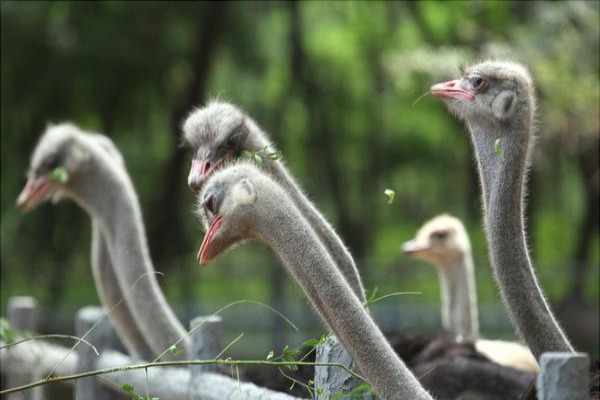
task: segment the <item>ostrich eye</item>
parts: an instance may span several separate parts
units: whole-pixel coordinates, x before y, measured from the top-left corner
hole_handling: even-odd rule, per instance
[[[225,143],[228,149],[232,150],[240,148],[248,134],[248,130],[243,122],[235,128],[233,130],[228,136]]]
[[[209,211],[212,215],[216,214],[216,204],[215,197],[211,192],[204,197],[203,204],[207,211]]]
[[[475,91],[480,91],[484,90],[487,84],[485,80],[479,76],[475,76],[470,79],[470,84],[471,88]]]
[[[437,240],[444,240],[448,236],[448,232],[446,231],[436,231],[438,232],[433,232],[431,235],[431,237]]]
[[[59,167],[60,162],[60,158],[58,154],[54,153],[52,153],[45,158],[39,167],[37,171],[40,174],[46,173],[51,171],[58,167]]]

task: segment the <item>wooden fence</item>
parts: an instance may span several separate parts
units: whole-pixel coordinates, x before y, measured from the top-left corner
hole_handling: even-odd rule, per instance
[[[217,373],[215,365],[191,365],[187,368],[175,367],[154,367],[146,369],[121,371],[99,376],[84,378],[72,382],[75,386],[75,400],[111,400],[132,398],[121,389],[124,384],[131,386],[136,394],[168,400],[213,400],[230,399],[263,400],[292,400],[297,398],[280,392],[276,392]],[[43,378],[53,371],[55,376],[71,375],[80,372],[138,364],[142,361],[123,354],[121,343],[105,315],[105,311],[99,307],[83,307],[75,317],[76,336],[81,337],[90,330],[85,339],[98,349],[99,356],[87,345],[80,344],[73,353],[70,348],[42,341],[30,341],[1,350],[1,368],[6,377],[6,388],[17,387]],[[538,400],[589,400],[589,357],[584,353],[545,353],[540,360],[541,369],[537,381]],[[191,344],[189,351],[191,359],[211,360],[223,349],[223,331],[221,317],[210,316],[191,319],[190,330],[195,329],[190,336]],[[13,329],[35,332],[37,327],[37,310],[35,298],[27,297],[14,297],[9,300],[8,317]],[[315,385],[323,390],[317,399],[326,399],[329,394],[348,389],[347,373],[339,368],[315,368]],[[349,366],[352,360],[340,358],[339,344],[333,337],[318,352],[317,360],[321,362],[340,363]],[[7,400],[46,400],[45,386],[39,386],[22,393],[14,393],[7,396]],[[99,320],[100,324],[90,331]]]

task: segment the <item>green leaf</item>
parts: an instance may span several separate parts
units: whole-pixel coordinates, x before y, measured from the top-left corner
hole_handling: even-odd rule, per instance
[[[254,159],[257,164],[261,165],[263,162],[263,157],[258,154],[254,154]]]
[[[313,348],[317,346],[323,342],[320,340],[315,339],[311,339],[304,342],[303,341],[303,346]]]
[[[133,393],[134,387],[126,383],[122,385],[121,388],[122,389],[127,392],[129,393]]]
[[[172,345],[169,349],[170,353],[175,356],[181,355],[183,352],[183,350],[182,349],[178,349],[175,345]]]
[[[6,342],[6,344],[9,344],[15,341],[17,335],[15,330],[12,327],[10,323],[6,318],[2,317],[1,319],[0,317],[0,338]]]
[[[266,357],[266,360],[269,360],[273,358],[274,356],[274,352],[275,351],[271,350]]]
[[[242,154],[243,157],[249,159],[253,159],[254,157],[254,153],[250,151],[246,150],[244,150]]]
[[[317,388],[316,391],[316,393],[320,395],[321,394],[325,391],[324,390],[323,388]]]
[[[384,194],[386,195],[388,199],[387,204],[388,202],[388,205],[392,204],[393,201],[395,197],[395,191],[389,188],[384,190]]]
[[[50,179],[56,182],[62,183],[66,183],[69,179],[69,175],[66,169],[62,167],[56,167],[49,175]]]
[[[372,391],[372,387],[368,385],[364,384],[356,387],[349,392],[348,393],[340,392],[333,393],[331,394],[331,398],[362,398],[366,395],[371,393]]]
[[[501,144],[501,139],[499,138],[495,140],[494,146],[496,155],[501,155],[502,151]]]
[[[369,305],[376,301],[378,292],[378,287],[374,287],[374,288],[371,294],[368,298],[365,305]]]
[[[300,352],[300,350],[290,350],[287,344],[283,349],[283,356],[286,358],[290,357],[291,358],[292,358]]]
[[[276,161],[282,158],[282,154],[281,151],[273,151],[275,152],[271,152],[268,154],[268,158],[274,161]]]

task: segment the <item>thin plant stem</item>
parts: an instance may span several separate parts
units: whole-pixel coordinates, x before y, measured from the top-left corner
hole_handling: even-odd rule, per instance
[[[26,338],[4,345],[0,346],[0,350],[4,349],[29,341],[46,339],[51,338],[56,338],[69,339],[82,342],[90,347],[98,357],[99,353],[95,346],[83,339],[76,336],[59,334],[45,334],[43,335],[38,335]]]
[[[20,386],[3,390],[0,391],[0,395],[8,394],[18,392],[51,383],[61,382],[95,376],[103,375],[111,373],[156,367],[177,366],[202,365],[242,366],[247,365],[280,366],[311,366],[315,367],[319,366],[334,367],[341,368],[353,376],[368,384],[368,381],[362,376],[340,363],[307,362],[289,361],[246,360],[236,360],[227,359],[223,360],[167,361],[162,362],[138,364],[94,370],[66,376],[48,378]]]

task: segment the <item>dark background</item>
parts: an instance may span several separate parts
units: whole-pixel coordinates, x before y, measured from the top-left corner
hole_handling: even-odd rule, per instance
[[[413,106],[413,102],[434,83],[457,76],[459,63],[469,63],[491,55],[519,60],[529,66],[537,85],[539,100],[539,141],[533,156],[527,209],[529,242],[541,284],[578,348],[598,357],[599,247],[598,219],[599,57],[599,2],[300,2],[205,2],[201,3],[155,2],[1,2],[1,302],[3,315],[10,295],[33,295],[39,300],[43,332],[70,332],[75,309],[98,302],[90,272],[90,225],[88,216],[73,203],[45,204],[23,218],[13,204],[22,186],[31,151],[48,122],[70,121],[112,137],[122,152],[140,198],[155,267],[167,275],[159,281],[182,321],[241,299],[260,300],[280,309],[303,329],[295,337],[267,311],[245,303],[225,312],[228,338],[247,333],[231,352],[261,358],[270,348],[288,343],[293,347],[304,339],[323,333],[305,299],[267,249],[255,244],[240,247],[204,269],[196,265],[195,255],[203,233],[192,212],[194,197],[186,184],[190,156],[179,146],[180,126],[188,112],[215,96],[238,103],[271,135],[297,179],[338,230],[356,258],[369,291],[378,286],[380,294],[415,290],[422,294],[393,297],[379,303],[374,312],[384,328],[413,333],[439,330],[439,290],[435,269],[422,262],[404,259],[397,248],[426,220],[445,211],[463,219],[473,243],[483,335],[490,337],[514,337],[491,276],[481,221],[479,187],[466,129],[436,100],[426,97]],[[385,188],[396,190],[396,201],[387,206]]]

